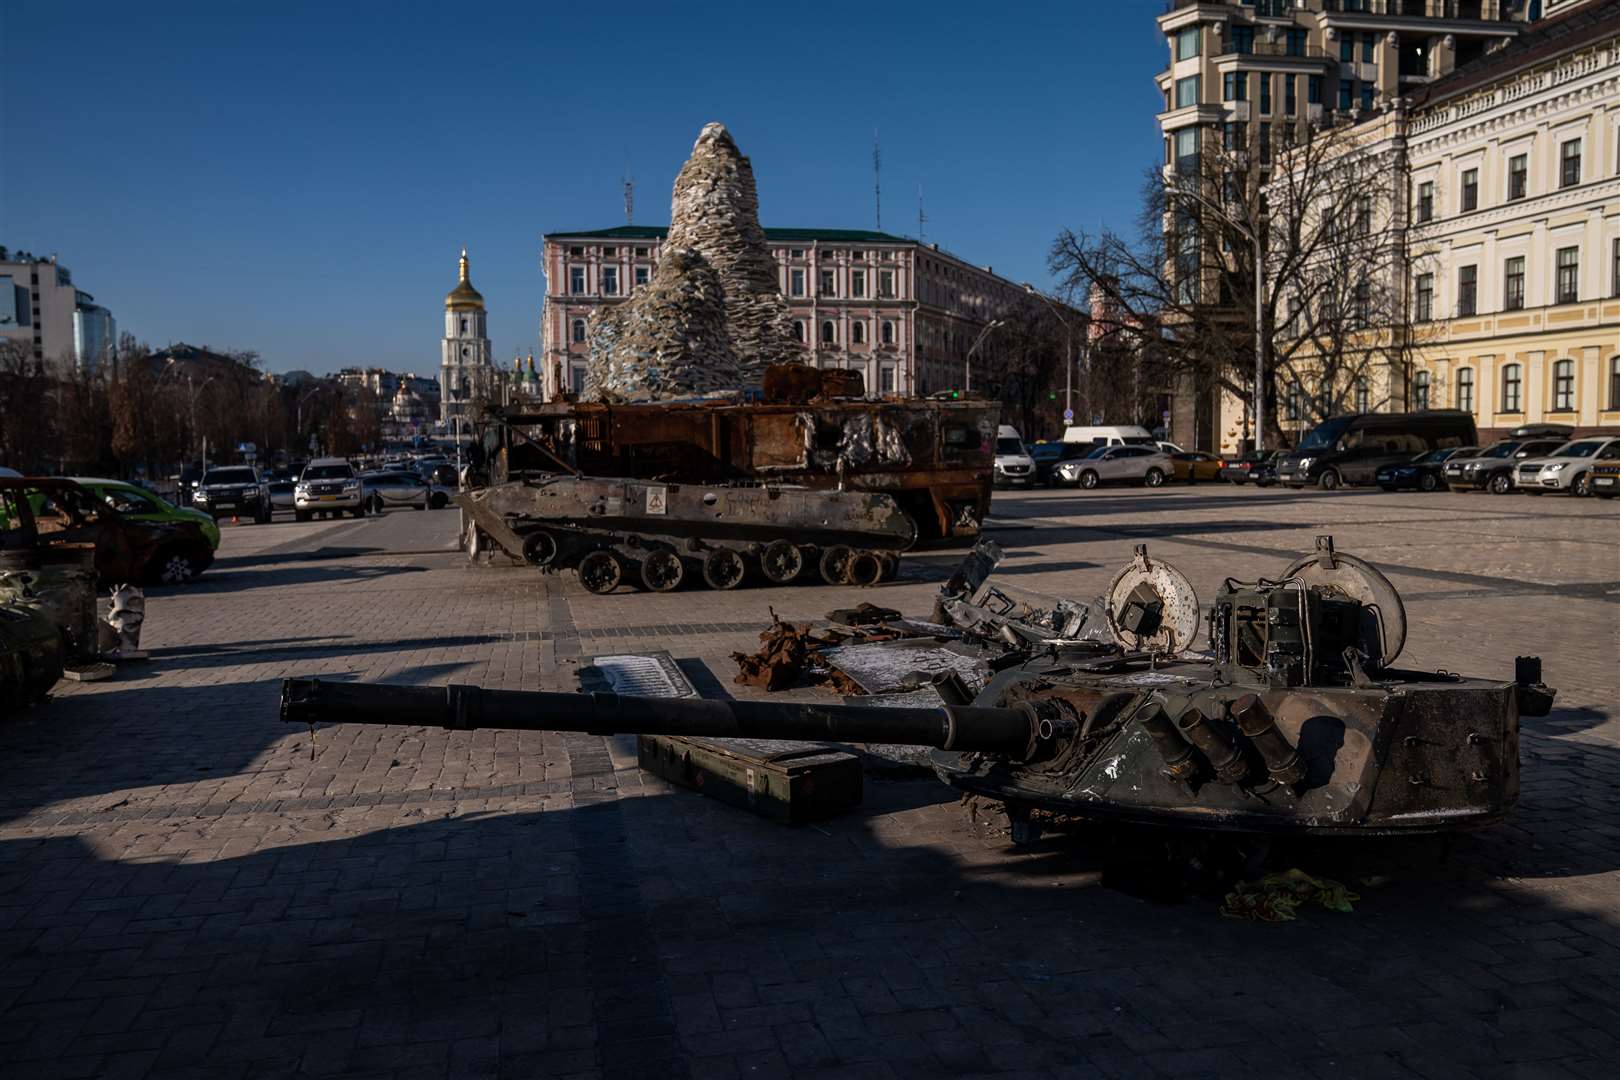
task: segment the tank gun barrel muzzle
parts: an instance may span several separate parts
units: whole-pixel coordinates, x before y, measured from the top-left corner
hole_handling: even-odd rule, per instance
[[[1073,724],[1054,723],[1033,706],[1006,708],[947,705],[933,708],[806,704],[751,701],[637,697],[606,693],[567,693],[484,689],[472,686],[420,687],[292,679],[283,682],[281,712],[283,721],[303,723],[330,722],[412,726],[437,726],[452,730],[491,728],[585,732],[599,735],[634,734],[922,745],[947,750],[987,752],[1026,760],[1069,732]]]

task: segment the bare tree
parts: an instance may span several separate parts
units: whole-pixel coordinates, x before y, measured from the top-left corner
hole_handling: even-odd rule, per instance
[[[35,360],[28,342],[0,338],[0,463],[26,473],[38,471],[44,463],[51,443],[51,414],[48,397],[49,381],[43,364]]]
[[[1150,344],[1164,371],[1201,387],[1217,387],[1248,403],[1253,401],[1257,368],[1269,445],[1278,445],[1278,384],[1310,386],[1312,416],[1339,405],[1360,374],[1405,345],[1404,322],[1399,201],[1405,190],[1404,160],[1369,150],[1363,128],[1279,124],[1259,124],[1231,123],[1218,141],[1206,134],[1196,151],[1148,172],[1136,234],[1063,231],[1054,242],[1049,263],[1069,294],[1100,298],[1102,335],[1130,332]]]

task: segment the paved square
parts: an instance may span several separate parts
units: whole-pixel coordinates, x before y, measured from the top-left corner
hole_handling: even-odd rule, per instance
[[[1620,504],[1552,497],[1292,493],[1203,487],[997,496],[994,530],[1016,584],[1088,600],[1140,542],[1186,571],[1206,601],[1223,577],[1275,573],[1319,531],[1383,567],[1403,593],[1413,625],[1403,665],[1509,677],[1514,655],[1539,652],[1560,698],[1552,717],[1525,720],[1523,801],[1510,822],[1455,840],[1360,843],[1313,855],[1367,879],[1354,915],[1313,911],[1282,927],[1224,921],[1207,900],[1158,905],[1101,885],[1101,854],[1078,836],[1012,850],[998,821],[972,820],[944,786],[922,776],[869,773],[865,808],[816,828],[782,828],[639,774],[620,742],[585,736],[328,726],[314,736],[276,721],[278,681],[288,675],[573,690],[580,656],[631,649],[668,649],[712,692],[735,692],[728,653],[751,647],[771,608],[795,621],[867,599],[923,613],[957,553],[913,557],[899,582],[873,591],[808,587],[590,597],[570,577],[464,565],[450,512],[398,512],[365,521],[228,528],[220,564],[191,589],[153,591],[144,641],[154,661],[109,683],[66,686],[51,705],[0,724],[0,1075],[26,1077],[803,1077],[1612,1076],[1620,1038]]]

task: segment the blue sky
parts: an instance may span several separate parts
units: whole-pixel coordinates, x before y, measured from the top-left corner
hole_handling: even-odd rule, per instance
[[[454,283],[457,251],[467,244],[498,359],[536,349],[543,281],[538,256],[543,232],[621,225],[624,170],[636,178],[636,224],[667,224],[670,187],[703,122],[724,121],[753,161],[766,226],[873,227],[872,131],[882,139],[885,230],[914,235],[920,184],[932,242],[1015,279],[1046,283],[1045,253],[1060,227],[1131,226],[1142,173],[1158,156],[1153,75],[1166,61],[1153,0],[1063,3],[649,4],[117,3],[0,0],[0,244],[57,256],[129,332],[156,345],[176,341],[259,350],[268,369],[328,371],[355,363],[423,371],[437,367],[443,295]]]

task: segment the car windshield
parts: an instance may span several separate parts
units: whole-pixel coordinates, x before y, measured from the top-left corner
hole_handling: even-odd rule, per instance
[[[1511,456],[1521,444],[1516,441],[1504,441],[1493,445],[1480,452],[1477,456],[1481,458],[1490,458],[1497,459]]]
[[[1084,456],[1088,459],[1097,459],[1106,455],[1111,448],[1106,445],[1101,445],[1092,449],[1089,453]]]
[[[1429,463],[1437,463],[1445,460],[1453,453],[1449,448],[1429,451],[1414,458],[1412,463],[1416,464]]]
[[[204,486],[215,485],[244,484],[254,483],[256,479],[253,469],[245,468],[225,468],[211,470],[204,475],[202,482]]]
[[[1021,440],[1014,438],[998,438],[996,445],[996,454],[1001,455],[1021,456],[1025,453]]]
[[[351,467],[346,464],[330,464],[326,465],[314,465],[307,467],[304,471],[302,480],[313,480],[350,479],[354,475]]]
[[[1605,444],[1604,440],[1584,440],[1586,441],[1571,442],[1553,451],[1549,456],[1559,457],[1580,458],[1591,457]]]
[[[1122,439],[1123,443],[1127,445],[1140,445],[1153,447],[1157,447],[1156,441],[1150,437],[1127,436]]]
[[[1301,440],[1298,446],[1299,450],[1325,449],[1332,448],[1347,429],[1352,418],[1348,417],[1340,417],[1323,422],[1306,434]]]

